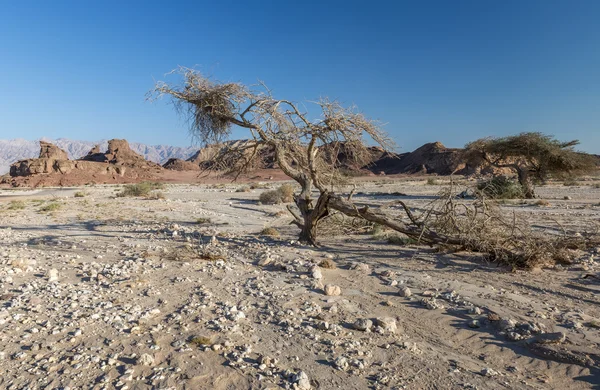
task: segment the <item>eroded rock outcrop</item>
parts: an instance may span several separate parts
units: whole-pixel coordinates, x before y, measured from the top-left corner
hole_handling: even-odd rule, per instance
[[[69,160],[66,152],[51,143],[44,141],[40,141],[40,154],[39,158],[21,160],[11,165],[10,170],[10,175],[13,179],[12,184],[16,186],[29,184],[42,185],[70,184],[74,185],[92,182],[125,182],[152,178],[163,169],[159,165],[146,160],[140,155],[131,150],[126,140],[110,140],[107,153],[101,153],[98,146],[94,147],[84,158],[76,160]]]

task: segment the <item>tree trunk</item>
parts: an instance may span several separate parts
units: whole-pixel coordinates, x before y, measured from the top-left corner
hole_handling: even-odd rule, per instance
[[[527,199],[531,199],[535,198],[535,194],[533,184],[527,168],[518,168],[518,180],[523,190],[524,196]]]
[[[316,202],[316,204],[313,208],[313,201],[310,196],[310,192],[303,190],[301,194],[294,200],[299,209],[301,216],[301,220],[295,222],[301,229],[299,240],[314,246],[318,246],[317,237],[317,227],[321,219],[328,215],[328,206],[330,195],[328,192],[321,193]]]

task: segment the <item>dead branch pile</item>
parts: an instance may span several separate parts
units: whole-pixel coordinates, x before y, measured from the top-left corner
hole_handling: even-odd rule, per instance
[[[388,210],[372,209],[367,206],[359,207],[339,197],[331,197],[330,206],[350,216],[360,217],[372,222],[378,223],[408,236],[423,244],[445,247],[450,249],[471,251],[482,253],[488,260],[508,265],[514,268],[523,268],[527,269],[546,264],[567,263],[571,261],[568,249],[587,249],[599,243],[598,233],[581,234],[577,235],[566,233],[558,234],[544,230],[534,230],[527,221],[513,213],[504,212],[495,201],[487,199],[478,191],[475,199],[469,200],[459,199],[452,187],[442,191],[437,198],[426,207],[419,209],[412,208],[402,201],[395,201],[401,208],[402,214],[398,216],[391,216]]]

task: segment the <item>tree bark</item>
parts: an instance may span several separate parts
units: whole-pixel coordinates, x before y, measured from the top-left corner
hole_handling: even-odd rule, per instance
[[[299,237],[299,240],[314,246],[318,246],[317,235],[317,228],[320,221],[322,219],[328,215],[328,206],[330,195],[327,191],[321,193],[313,208],[313,201],[310,196],[310,192],[304,191],[294,200],[300,211],[302,221],[296,221],[296,224],[300,226],[301,230]]]
[[[531,178],[529,174],[529,170],[526,168],[519,167],[517,171],[518,175],[518,180],[523,190],[524,196],[527,199],[531,199],[535,198],[535,193],[533,185]]]

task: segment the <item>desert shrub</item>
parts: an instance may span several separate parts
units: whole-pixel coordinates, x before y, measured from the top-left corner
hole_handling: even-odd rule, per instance
[[[271,191],[266,191],[262,192],[259,196],[259,202],[263,204],[276,204],[281,203],[281,199],[280,194],[277,190],[269,190]]]
[[[281,199],[283,203],[288,203],[293,201],[294,190],[294,186],[291,184],[284,184],[279,187],[277,191],[279,192]]]
[[[249,187],[251,188],[249,189],[269,189],[270,187],[268,184],[264,183],[251,183]]]
[[[260,233],[260,235],[265,236],[276,237],[280,236],[280,234],[278,230],[272,227],[265,227]]]
[[[25,208],[25,203],[22,201],[14,200],[10,202],[8,206],[8,210],[21,210]]]
[[[196,221],[197,224],[207,224],[211,223],[211,219],[210,218],[206,218],[202,217],[200,219],[199,217]]]
[[[135,197],[148,196],[152,190],[164,189],[164,185],[162,183],[152,182],[141,182],[141,183],[125,185],[121,191],[117,193],[117,197]]]
[[[574,179],[570,178],[563,181],[563,186],[576,186],[580,183]]]
[[[243,187],[238,187],[236,190],[236,192],[250,192],[251,190],[252,189],[248,186],[241,186]]]
[[[76,198],[82,198],[86,196],[86,193],[82,191],[79,191],[74,194],[75,199]]]
[[[260,194],[259,198],[259,202],[263,204],[271,204],[288,203],[293,201],[294,187],[290,184],[282,184],[278,189],[274,190],[266,191]]]
[[[56,202],[52,202],[40,208],[41,213],[42,212],[51,212],[59,210],[62,207],[61,204],[60,204]]]
[[[212,345],[213,343],[211,339],[207,337],[201,336],[197,336],[190,339],[190,343],[199,346],[205,346]]]
[[[319,265],[321,268],[330,269],[335,269],[336,267],[335,261],[334,263],[333,260],[326,258],[327,259],[323,259],[319,264]]]
[[[164,193],[162,192],[152,192],[144,198],[151,200],[158,200],[165,199],[166,197]]]
[[[493,199],[519,199],[524,198],[524,194],[523,187],[518,183],[505,176],[496,176],[489,180],[482,182],[477,185],[477,188],[486,196]]]
[[[540,199],[534,203],[534,205],[539,206],[550,206],[550,202],[549,201],[544,199]]]
[[[437,185],[440,183],[436,180],[438,179],[432,178],[428,178],[426,184],[429,185]]]
[[[395,235],[390,235],[387,240],[389,244],[405,246],[405,245],[409,245],[418,244],[417,240],[407,236],[403,236],[394,234]]]

